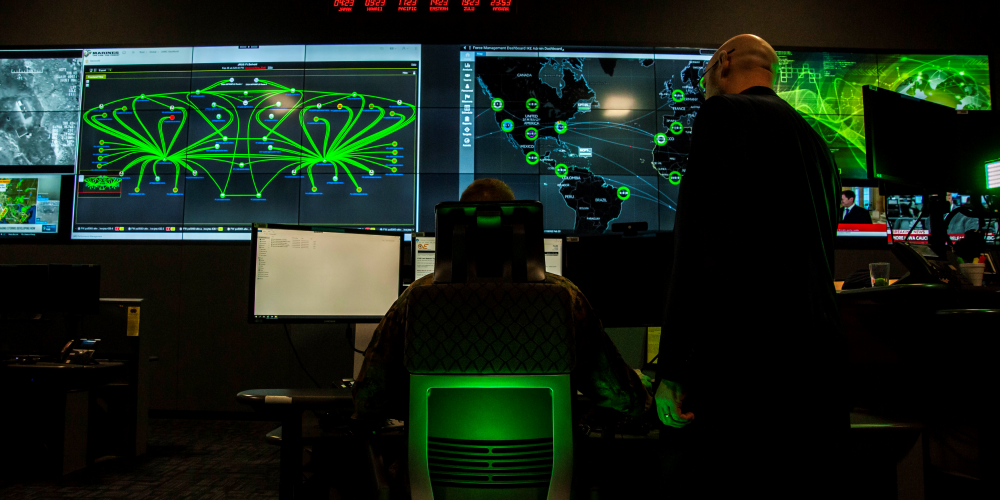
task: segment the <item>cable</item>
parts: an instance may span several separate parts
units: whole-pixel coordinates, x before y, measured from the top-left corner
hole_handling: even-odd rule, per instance
[[[345,331],[345,336],[348,344],[355,352],[360,354],[365,355],[365,351],[359,350],[356,346],[354,340],[352,336],[352,332],[356,332],[356,325],[351,323]]]
[[[296,358],[301,369],[316,386],[318,388],[323,388],[317,381],[309,372],[304,365],[297,351],[291,338],[287,323],[283,323],[284,330],[290,346]]]

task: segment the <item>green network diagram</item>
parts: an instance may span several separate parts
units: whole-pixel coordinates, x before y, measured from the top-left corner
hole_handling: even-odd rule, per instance
[[[175,92],[132,96],[101,104],[86,111],[83,117],[85,124],[112,137],[99,141],[97,168],[83,179],[88,190],[107,192],[120,190],[123,176],[137,171],[138,181],[133,191],[140,192],[143,176],[150,176],[159,182],[163,168],[173,167],[174,193],[178,192],[178,180],[182,171],[196,177],[202,172],[217,186],[220,198],[243,196],[261,198],[269,184],[285,173],[308,176],[312,192],[317,191],[314,169],[318,164],[333,168],[333,182],[350,180],[356,193],[363,192],[357,177],[397,171],[397,163],[406,156],[391,136],[412,124],[416,118],[416,105],[399,100],[353,92],[348,93],[296,90],[271,81],[259,81],[274,88],[265,90],[229,90],[221,88],[228,78],[193,92]],[[211,131],[181,147],[176,146],[185,127],[192,120],[203,120]],[[254,193],[228,192],[234,169],[249,171]],[[306,112],[313,109],[347,113],[343,124],[333,124],[329,118],[315,114],[308,120]],[[143,118],[144,111],[135,111],[137,102],[151,102],[163,107],[153,119]],[[254,174],[254,165],[275,161],[286,163],[275,172]],[[291,139],[279,129],[289,121],[301,128],[302,140]],[[213,173],[202,164],[209,161],[220,162],[228,166],[228,173]],[[210,108],[203,109],[190,101],[192,96],[216,99]],[[242,123],[236,108],[251,106],[250,122]],[[283,108],[278,100],[289,94],[298,96],[298,102]],[[322,130],[322,141],[306,130],[309,122]],[[250,137],[251,122],[260,125],[265,135]],[[358,123],[364,112],[378,114],[370,123]],[[235,147],[222,151],[220,142],[228,144],[231,138]],[[230,138],[226,132],[234,124],[238,136]],[[164,125],[179,123],[172,131]],[[251,143],[267,142],[266,148]]]

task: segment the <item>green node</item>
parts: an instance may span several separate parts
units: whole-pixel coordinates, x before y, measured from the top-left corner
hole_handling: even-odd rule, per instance
[[[276,107],[280,107],[279,108],[281,107],[281,102],[279,101],[280,102],[276,102]]]
[[[258,192],[256,195],[257,198],[260,198],[261,196],[260,192],[259,194]]]
[[[332,178],[334,182],[338,181],[338,176],[333,176]]]
[[[392,171],[393,173],[397,172],[397,168],[396,167],[392,167],[391,169],[391,173]]]
[[[297,169],[294,169],[291,171],[292,175],[297,175]]]
[[[357,92],[353,92],[352,95],[352,97],[357,97]]]
[[[270,114],[269,115],[269,119],[273,119],[274,118],[274,114],[272,113]]]
[[[529,111],[534,112],[538,110],[539,108],[539,101],[535,98],[531,98],[526,101],[526,109]]]
[[[264,141],[267,141],[268,139],[268,138],[266,135],[262,137],[263,142]]]
[[[242,168],[244,167],[244,163],[240,162],[242,163],[239,163],[239,167]]]
[[[228,141],[228,137],[227,136],[223,136],[223,141]]]
[[[668,180],[671,184],[675,185],[679,185],[682,177],[680,173],[675,171],[676,172],[671,172],[669,176],[668,175]]]
[[[104,140],[100,140],[99,143],[100,145],[104,145],[105,143],[105,141]]]
[[[356,190],[356,192],[360,193],[362,192],[362,188],[361,187],[357,187]]]
[[[313,121],[315,122],[319,120],[319,117],[315,117],[315,115]]]
[[[392,158],[391,161],[393,163],[397,163],[397,159],[396,158]]]
[[[398,151],[397,150],[393,150],[392,153],[393,155],[397,155],[398,153]]]
[[[221,193],[220,196],[221,198],[225,198],[226,194],[225,196],[225,193]]]
[[[121,109],[122,113],[123,112],[127,111],[127,106],[123,106]]]
[[[99,152],[103,153],[104,152],[104,148],[99,148]]]
[[[501,128],[504,132],[508,133],[514,130],[515,125],[513,121],[509,119],[506,119],[501,122]]]
[[[268,145],[268,150],[273,150],[273,146],[272,145]]]
[[[212,102],[212,107],[216,107],[216,102]]]
[[[673,91],[671,96],[673,101],[678,102],[678,103],[683,102],[685,98],[683,90],[677,89]]]
[[[178,191],[178,190],[176,187],[172,189],[173,194],[174,193],[177,193]]]
[[[99,109],[103,109],[104,105],[105,104],[99,104]]]
[[[496,112],[502,111],[504,107],[504,101],[500,98],[495,98],[491,100],[491,109]]]
[[[313,192],[316,192],[317,190],[317,189],[315,186],[311,188],[312,193]]]
[[[317,103],[316,106],[317,109],[321,109],[321,103]]]
[[[220,147],[221,146],[217,143],[214,145],[215,149],[219,149]]]
[[[622,186],[618,188],[617,193],[618,198],[622,200],[623,201],[627,200],[630,196],[630,191],[628,187]]]
[[[538,130],[533,127],[530,127],[525,130],[525,137],[530,140],[534,141],[534,140],[538,139]]]
[[[374,104],[369,104],[369,109],[371,109],[369,110],[374,109]]]
[[[103,156],[99,156],[98,159],[99,161],[103,161],[104,159],[104,157]]]
[[[216,119],[221,119],[221,114],[217,114],[216,117]]]
[[[248,91],[244,91],[243,93],[244,95],[248,95]]]
[[[106,118],[107,117],[107,113],[103,113],[102,116],[102,118]]]
[[[398,145],[397,141],[393,141],[392,144],[393,147],[399,146]]]
[[[141,99],[145,99],[145,95],[143,94],[141,94],[140,97]]]
[[[659,133],[654,136],[654,139],[655,143],[659,146],[663,146],[667,144],[668,140],[668,139],[666,135],[667,134]]]
[[[374,175],[374,170],[369,170],[369,175]]]
[[[682,123],[678,122],[672,122],[670,126],[670,132],[676,135],[680,134],[682,133],[684,128]]]
[[[140,189],[141,188],[138,187],[134,188],[134,192],[138,193],[139,191],[140,193]]]
[[[526,156],[526,160],[529,165],[534,165],[538,163],[540,159],[538,153],[533,151],[529,152]]]
[[[293,87],[291,90],[290,88],[290,93],[295,93],[295,89]]]
[[[394,111],[390,111],[390,116],[395,116],[395,112]]]
[[[555,168],[555,173],[558,177],[563,178],[565,178],[568,174],[568,167],[564,164],[558,164]]]
[[[158,183],[160,181],[160,177],[158,176],[156,176],[155,179]]]
[[[198,174],[197,170],[192,170],[192,175],[196,177],[198,176]]]
[[[172,111],[174,110],[174,106],[172,104],[169,108],[171,112]]]
[[[568,125],[563,121],[557,121],[554,125],[554,130],[555,130],[557,134],[561,134],[565,133],[568,129]]]
[[[201,91],[199,88],[197,91],[196,89],[196,94],[200,94],[201,92]]]

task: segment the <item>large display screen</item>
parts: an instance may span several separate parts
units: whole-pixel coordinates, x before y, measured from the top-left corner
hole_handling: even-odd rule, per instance
[[[0,51],[0,178],[9,179],[72,175],[72,188],[47,197],[41,208],[7,207],[5,221],[54,210],[56,199],[74,239],[249,239],[251,222],[366,228],[405,233],[434,230],[434,204],[454,200],[476,178],[497,177],[511,185],[518,198],[543,201],[546,229],[550,233],[592,234],[609,232],[613,222],[646,222],[651,230],[672,230],[679,186],[684,180],[695,118],[704,99],[696,78],[715,50],[692,48],[467,45],[303,45]],[[870,84],[965,110],[991,108],[987,56],[977,55],[929,55],[781,50],[775,91],[799,111],[830,146],[846,184],[867,178],[862,87]],[[37,227],[51,226],[49,217],[35,218]]]

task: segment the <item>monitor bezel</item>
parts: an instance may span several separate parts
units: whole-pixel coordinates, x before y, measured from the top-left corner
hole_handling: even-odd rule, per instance
[[[292,323],[325,324],[379,323],[385,315],[369,316],[364,315],[324,316],[298,316],[290,317],[280,316],[269,318],[255,315],[255,304],[257,244],[258,229],[272,229],[359,234],[387,236],[392,236],[398,238],[397,245],[399,249],[399,260],[397,264],[397,291],[402,287],[403,248],[403,239],[404,233],[339,227],[281,224],[251,223],[250,256],[249,262],[251,273],[249,283],[248,322],[252,324],[287,324]]]

